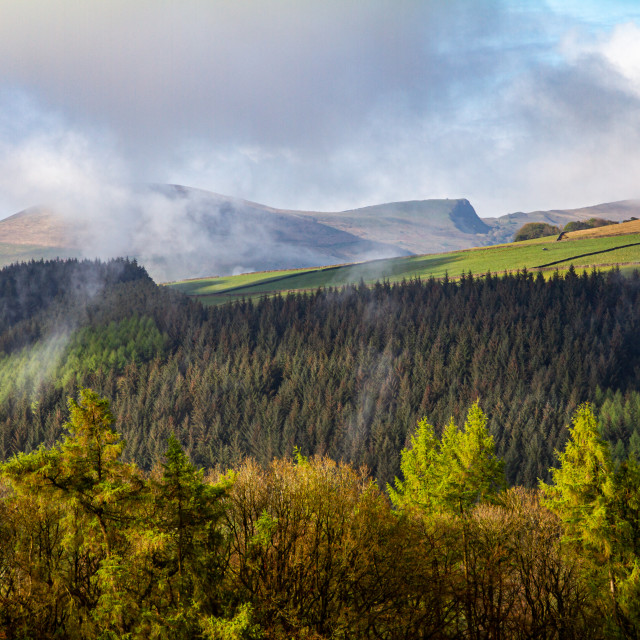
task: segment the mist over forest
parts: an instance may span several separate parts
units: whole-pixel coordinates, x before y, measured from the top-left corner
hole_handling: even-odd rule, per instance
[[[639,3],[628,0],[448,0],[171,2],[0,0],[0,640],[634,640],[640,637],[640,16]]]
[[[324,638],[336,624],[358,637],[423,637],[464,637],[489,625],[516,629],[513,610],[454,586],[464,569],[467,589],[489,584],[502,597],[523,603],[524,577],[507,581],[483,545],[488,523],[505,518],[523,535],[547,535],[537,561],[559,563],[577,600],[566,612],[551,607],[539,621],[532,608],[521,611],[524,637],[539,637],[540,629],[573,628],[577,637],[602,637],[635,626],[634,535],[621,548],[616,580],[628,601],[588,596],[590,563],[579,569],[564,542],[564,513],[554,506],[554,491],[562,491],[558,452],[570,447],[581,415],[600,451],[597,464],[613,483],[635,483],[640,450],[639,331],[640,275],[624,276],[617,271],[544,276],[520,271],[514,275],[359,285],[208,307],[155,283],[134,260],[37,262],[0,270],[0,455],[3,569],[11,578],[0,593],[5,629],[31,630],[41,638],[65,628],[65,637],[90,637],[101,628],[144,638],[141,615],[157,630],[171,624],[178,634],[208,636],[206,629],[237,625],[247,637],[285,637],[311,626]],[[364,578],[344,573],[348,564],[311,568],[329,581],[325,614],[297,603],[289,588],[313,598],[310,585],[293,580],[296,565],[318,551],[285,552],[288,527],[278,504],[246,494],[285,480],[281,494],[319,518],[329,504],[312,492],[330,490],[345,519],[377,505],[366,537],[377,536],[380,552],[400,573],[389,573],[382,592],[364,590]],[[80,509],[73,518],[86,534],[74,549],[90,564],[92,597],[65,568],[72,559],[62,556],[45,571],[36,602],[23,601],[22,537],[47,521],[66,532],[66,510],[77,490]],[[448,590],[442,602],[424,584],[406,581],[409,557],[443,561],[448,553],[463,554],[441,571]],[[177,516],[173,482],[191,483],[189,547],[184,549],[171,519]],[[185,609],[183,622],[167,622],[178,603],[144,586],[151,575],[174,594],[197,594],[200,609]],[[118,576],[106,577],[102,567],[113,567],[115,549],[134,582],[111,591]],[[299,544],[313,531],[327,553],[333,553],[333,532],[300,523]],[[507,528],[491,534],[510,559],[504,570],[517,568]],[[233,531],[246,517],[257,518],[241,548]],[[137,605],[127,613],[114,618],[103,598]],[[148,535],[160,535],[152,550],[135,546],[145,521]],[[277,564],[257,575],[251,573],[256,552]],[[290,586],[272,585],[284,564],[293,562]],[[92,449],[95,438],[107,466],[95,476]],[[405,581],[407,601],[394,600],[396,580]],[[587,621],[605,615],[606,624],[585,629],[575,616]],[[12,509],[26,509],[26,499],[35,520],[21,521]],[[454,545],[458,525],[464,528],[468,549]],[[518,519],[533,509],[542,519],[534,526]],[[350,617],[351,596],[370,603]],[[430,486],[428,478],[457,472],[445,484]],[[622,523],[637,532],[636,517],[626,511]],[[266,593],[283,588],[281,604],[273,604]],[[430,457],[409,462],[423,447],[433,447]],[[168,569],[174,561],[184,568],[180,581]],[[352,579],[360,586],[349,597],[342,590]],[[89,539],[93,524],[100,524],[103,538]],[[195,558],[215,563],[217,578]],[[435,464],[423,477],[414,465]],[[249,580],[233,586],[237,569]],[[199,528],[215,525],[215,539]],[[299,481],[312,493],[297,494]],[[539,481],[552,483],[540,494]],[[410,520],[393,521],[405,511]],[[394,549],[406,558],[387,556]]]

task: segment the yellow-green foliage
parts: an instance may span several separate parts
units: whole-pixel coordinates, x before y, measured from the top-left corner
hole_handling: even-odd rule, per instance
[[[567,535],[573,541],[578,542],[609,558],[612,552],[611,544],[612,538],[610,528],[613,524],[608,509],[614,494],[614,472],[609,446],[601,437],[595,416],[590,405],[585,404],[578,409],[574,417],[569,440],[564,451],[557,453],[560,464],[559,468],[552,469],[553,484],[541,484],[545,494],[545,504],[561,515],[567,526]]]
[[[192,466],[175,440],[170,441],[166,463],[154,479],[145,477],[135,465],[120,461],[124,442],[112,428],[113,418],[107,401],[89,389],[82,389],[78,403],[71,398],[67,436],[53,448],[18,455],[0,467],[0,473],[7,484],[3,486],[3,508],[14,512],[12,562],[0,565],[0,575],[9,581],[0,590],[3,628],[17,634],[11,637],[58,637],[62,628],[66,638],[191,638],[220,611],[219,585],[223,576],[219,570],[221,537],[217,524],[221,515],[220,500],[227,487],[205,483],[200,472]]]
[[[396,510],[365,471],[326,458],[297,455],[262,466],[248,460],[212,482],[191,464],[175,437],[170,438],[164,462],[148,474],[120,460],[124,444],[115,429],[108,402],[86,388],[69,405],[68,435],[53,447],[17,456],[0,466],[0,638],[126,639],[321,640],[424,638],[474,640],[480,638],[601,640],[638,637],[638,539],[640,472],[633,461],[613,470],[588,405],[580,408],[575,418],[570,441],[543,501],[539,492],[516,487],[501,492],[501,465],[494,455],[484,416],[477,404],[471,408],[463,431],[450,424],[439,440],[425,421],[402,458],[405,480],[395,492]],[[600,507],[606,512],[587,538],[575,535]]]
[[[424,419],[418,423],[417,435],[411,437],[411,448],[401,451],[403,480],[396,478],[395,489],[388,485],[388,491],[393,502],[399,508],[416,507],[429,513],[437,512],[464,513],[473,506],[489,498],[506,485],[503,471],[504,463],[495,456],[493,437],[486,430],[486,417],[476,402],[469,410],[463,429],[458,429],[452,420],[445,428],[441,440],[435,436],[433,427]]]
[[[565,450],[557,454],[561,466],[552,470],[553,484],[541,483],[545,505],[559,516],[564,526],[564,537],[574,546],[584,552],[593,563],[595,571],[601,571],[608,580],[611,617],[613,623],[628,637],[637,637],[640,627],[640,470],[634,457],[626,460],[616,469],[612,462],[609,444],[602,439],[596,418],[590,405],[585,403],[576,411]]]
[[[51,381],[57,386],[64,388],[73,382],[80,383],[85,374],[95,372],[99,369],[121,371],[127,363],[147,361],[164,353],[168,339],[160,332],[151,318],[134,316],[127,319],[100,327],[85,327],[72,333],[60,333],[10,355],[0,354],[0,401],[4,401],[12,392],[21,391],[30,396],[42,382]]]

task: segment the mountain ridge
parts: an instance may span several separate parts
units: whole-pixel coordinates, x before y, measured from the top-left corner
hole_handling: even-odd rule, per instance
[[[573,220],[602,217],[618,221],[640,216],[640,200],[626,200],[573,209],[509,213],[499,217],[480,219],[468,199],[434,199],[391,202],[335,212],[282,209],[242,199],[176,184],[154,184],[134,190],[128,211],[113,213],[120,216],[120,222],[104,216],[90,220],[81,208],[75,215],[71,212],[54,212],[50,207],[34,206],[0,220],[0,245],[10,246],[11,251],[0,248],[0,265],[15,261],[15,256],[25,259],[46,256],[106,258],[126,255],[135,257],[145,265],[156,280],[165,281],[248,272],[332,265],[416,254],[421,255],[501,244],[510,241],[517,230],[526,222],[547,222],[562,226]]]

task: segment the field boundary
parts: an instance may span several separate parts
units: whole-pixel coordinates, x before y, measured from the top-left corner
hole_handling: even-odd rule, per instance
[[[220,292],[205,293],[199,294],[189,294],[191,297],[206,296],[218,293],[222,294],[226,294],[230,292],[234,292],[253,287],[279,282],[306,274],[307,273],[321,273],[338,269],[353,265],[351,264],[343,264],[341,265],[330,266],[319,268],[311,268],[310,270],[303,273],[297,272],[281,276],[256,281],[224,290]],[[357,265],[359,263],[354,263],[352,264]]]
[[[597,255],[617,250],[636,246],[640,246],[640,242],[636,242],[607,249],[599,250],[599,251],[581,254],[558,260],[544,264],[535,266],[530,268],[537,269],[549,267],[566,262],[577,259],[590,256]]]

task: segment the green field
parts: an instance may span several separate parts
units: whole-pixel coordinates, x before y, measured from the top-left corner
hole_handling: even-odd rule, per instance
[[[167,284],[208,304],[219,304],[243,297],[250,298],[279,293],[314,290],[319,287],[341,286],[363,280],[366,284],[381,280],[396,281],[413,278],[441,278],[447,275],[453,279],[470,272],[476,275],[513,272],[525,268],[531,271],[540,270],[551,273],[568,269],[571,264],[578,269],[609,268],[618,265],[624,269],[640,265],[640,233],[621,236],[580,239],[557,242],[555,236],[522,242],[437,254],[397,258],[347,265],[287,271],[261,272],[231,276],[208,278],[171,283]]]
[[[0,268],[18,262],[28,262],[31,260],[52,260],[59,258],[80,257],[82,253],[78,250],[60,247],[48,247],[37,245],[23,245],[4,243],[0,243]]]

